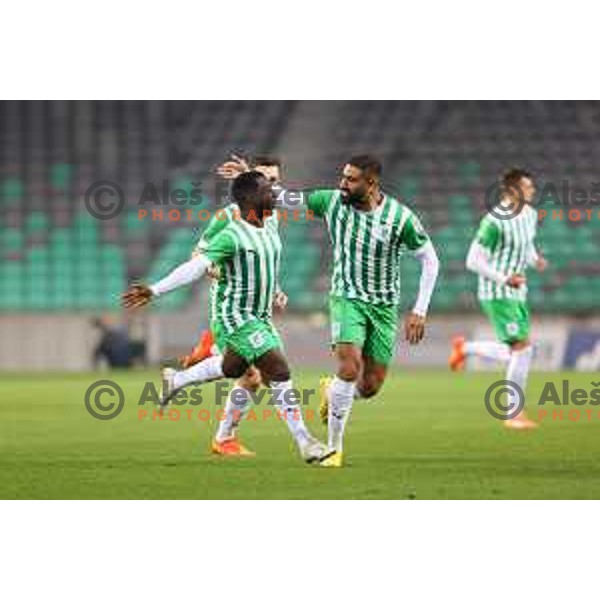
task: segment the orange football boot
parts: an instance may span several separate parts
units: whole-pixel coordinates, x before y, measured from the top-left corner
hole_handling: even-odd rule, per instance
[[[465,345],[465,338],[461,336],[455,336],[452,340],[452,350],[448,361],[450,369],[453,371],[460,371],[464,370],[466,359],[466,355],[464,347]]]
[[[214,343],[214,339],[211,330],[206,330],[201,333],[200,338],[196,346],[189,355],[181,357],[179,360],[183,368],[186,369],[204,360],[212,355],[212,347]]]
[[[527,417],[523,410],[518,416],[511,419],[505,421],[504,424],[506,428],[517,430],[525,430],[534,429],[539,427],[539,423],[531,420]]]
[[[240,442],[237,437],[233,437],[220,441],[213,439],[211,446],[211,453],[226,456],[254,457],[256,454],[245,447]]]

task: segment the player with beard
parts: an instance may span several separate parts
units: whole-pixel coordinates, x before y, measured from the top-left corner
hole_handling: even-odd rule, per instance
[[[380,187],[381,167],[380,162],[367,154],[351,158],[344,167],[338,189],[308,191],[302,192],[300,202],[316,216],[324,219],[333,249],[333,267],[330,296],[331,340],[338,366],[334,376],[322,381],[321,414],[327,420],[330,455],[320,463],[327,467],[341,467],[343,463],[343,441],[345,429],[355,397],[369,398],[378,393],[386,378],[388,366],[394,355],[400,295],[400,256],[405,251],[410,251],[421,263],[422,269],[417,300],[404,325],[405,339],[412,344],[418,344],[424,337],[426,316],[440,265],[434,247],[415,214],[393,197],[383,192]],[[294,193],[294,200],[284,192],[278,199],[278,208],[298,208],[298,195]],[[230,161],[221,167],[222,174],[227,169],[233,174],[245,171],[248,166]]]

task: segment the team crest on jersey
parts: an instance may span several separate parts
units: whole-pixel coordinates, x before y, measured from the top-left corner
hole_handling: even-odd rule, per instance
[[[391,234],[391,228],[388,224],[379,225],[375,226],[373,231],[374,237],[378,240],[383,242],[387,242],[390,238]]]
[[[506,330],[508,335],[514,336],[518,334],[519,332],[519,327],[518,323],[515,322],[511,322],[506,324]]]

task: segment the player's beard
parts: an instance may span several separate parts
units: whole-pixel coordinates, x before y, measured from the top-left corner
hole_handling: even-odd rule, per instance
[[[341,202],[344,204],[354,206],[360,206],[364,203],[365,199],[365,195],[356,193],[352,194],[348,192],[344,193],[342,191],[341,198]]]

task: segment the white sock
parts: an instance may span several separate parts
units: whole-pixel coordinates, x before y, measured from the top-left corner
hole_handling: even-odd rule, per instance
[[[344,381],[336,376],[333,380],[329,389],[330,401],[328,421],[328,441],[329,449],[341,452],[343,448],[343,437],[346,424],[351,411],[355,393],[356,383]]]
[[[285,421],[291,434],[294,438],[298,445],[303,446],[311,437],[311,436],[305,424],[299,402],[295,404],[289,404],[284,401],[284,393],[292,388],[292,382],[289,380],[284,382],[271,382],[270,386],[274,391],[276,402],[276,409],[282,413],[282,417]]]
[[[238,426],[241,419],[249,408],[250,392],[243,388],[238,386],[231,389],[227,399],[224,411],[224,419],[219,422],[219,426],[215,437],[217,441],[221,442],[234,436],[234,431]],[[233,399],[235,393],[235,403]]]
[[[174,386],[176,389],[195,382],[200,383],[224,377],[222,369],[223,355],[217,355],[209,357],[202,361],[185,370],[179,371],[174,375]]]
[[[478,342],[466,342],[464,346],[465,354],[473,356],[478,356],[492,359],[503,362],[507,362],[510,360],[511,352],[509,346],[502,343],[490,341],[482,341]]]
[[[507,380],[515,383],[525,392],[533,350],[532,346],[528,346],[527,348],[517,351],[512,351],[507,371],[506,378]]]

